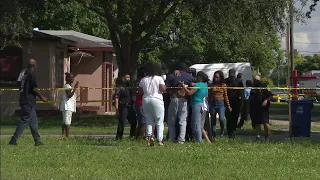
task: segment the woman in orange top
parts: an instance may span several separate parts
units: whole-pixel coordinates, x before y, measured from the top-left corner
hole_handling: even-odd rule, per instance
[[[222,71],[216,71],[213,78],[213,82],[209,87],[209,111],[211,118],[211,124],[212,134],[213,138],[216,138],[216,115],[218,112],[219,116],[219,120],[221,129],[220,136],[222,137],[224,133],[224,128],[225,110],[226,106],[230,112],[231,110],[232,112],[228,98],[227,91],[227,87],[225,83],[224,82],[224,75]]]

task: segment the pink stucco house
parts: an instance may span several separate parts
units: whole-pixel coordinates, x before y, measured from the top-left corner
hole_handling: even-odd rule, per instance
[[[114,51],[111,41],[101,38],[73,31],[34,30],[32,38],[20,38],[21,47],[6,45],[0,52],[0,65],[1,69],[0,76],[0,82],[1,88],[11,87],[15,87],[16,79],[22,69],[26,68],[26,60],[31,57],[37,60],[38,64],[37,81],[39,88],[59,88],[63,86],[64,82],[64,72],[72,72],[75,76],[75,80],[79,81],[79,85],[82,89],[78,90],[77,93],[79,103],[77,105],[80,112],[102,113],[111,112],[111,104],[112,90],[91,90],[87,88],[112,88],[114,77],[114,72],[118,69],[115,62]],[[9,104],[5,102],[17,102],[19,97],[18,91],[0,91],[1,109],[1,116],[13,115],[15,111],[19,109],[18,104],[13,103]],[[59,103],[54,103],[50,104],[37,104],[38,114],[52,112],[58,113]],[[59,101],[61,91],[54,91],[45,91],[44,94],[52,101]],[[102,100],[104,102],[90,102],[90,101]]]

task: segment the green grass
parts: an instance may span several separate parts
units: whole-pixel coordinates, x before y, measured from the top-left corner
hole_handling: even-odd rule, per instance
[[[115,116],[99,115],[76,115],[73,119],[71,129],[71,134],[78,135],[115,135],[117,128],[117,119]],[[39,130],[40,134],[45,135],[59,135],[61,132],[61,119],[58,115],[58,117],[53,117],[39,118]],[[2,117],[0,123],[0,135],[12,135],[16,127],[19,122],[19,117]],[[287,133],[288,129],[288,122],[284,121],[277,121],[275,122],[271,121],[272,125],[272,134],[280,134]],[[237,134],[246,135],[250,135],[254,133],[252,129],[249,121],[245,123],[244,129],[238,130]],[[312,122],[312,131],[320,131],[320,122]],[[129,134],[129,127],[127,122],[125,129],[124,134]],[[28,127],[23,134],[31,134],[31,133]],[[217,123],[217,127],[219,128],[219,123]],[[167,130],[165,126],[165,134]]]
[[[115,134],[116,130],[117,120],[115,116],[99,115],[76,115],[73,119],[71,128],[73,134]],[[60,134],[61,130],[61,121],[62,123],[61,117],[57,116],[58,117],[51,117],[39,118],[39,132],[42,134]],[[4,135],[12,134],[14,131],[16,126],[19,122],[19,117],[3,117],[1,120],[1,134]],[[25,134],[30,134],[30,130],[26,129]]]
[[[117,126],[117,119],[115,116],[95,115],[82,115],[78,116],[74,116],[72,124],[71,129],[71,134],[76,135],[112,135],[116,134]],[[46,118],[39,118],[39,130],[40,134],[45,135],[59,135],[61,132],[61,122],[60,117],[48,117]],[[15,130],[16,126],[19,122],[19,117],[8,117],[2,118],[0,130],[1,130],[1,135],[12,135]],[[238,134],[246,135],[247,134],[249,135],[254,133],[250,126],[250,122],[247,122],[242,130],[238,130]],[[277,134],[286,133],[282,131],[289,128],[284,125],[276,125],[273,129],[273,134]],[[130,127],[127,122],[125,129],[124,134],[128,135]],[[31,134],[30,130],[27,127],[23,134]],[[167,131],[167,127],[165,127],[165,135]],[[218,128],[220,127],[218,122],[217,124]]]
[[[232,140],[221,138],[211,145],[204,143],[199,144],[187,143],[181,145],[165,142],[165,147],[147,147],[145,141],[124,139],[123,141],[116,141],[112,139],[87,137],[83,138],[73,138],[66,141],[60,140],[56,137],[41,138],[45,146],[34,147],[32,137],[22,136],[18,142],[18,146],[11,146],[7,145],[9,138],[1,138],[1,179],[12,180],[28,179],[33,180],[53,179],[64,180],[74,179],[78,180],[95,179],[201,179],[320,179],[320,173],[319,151],[320,141],[302,141],[262,142],[258,143],[238,139]],[[116,117],[112,116],[80,115],[82,116],[74,116],[71,134],[115,134],[117,122]],[[44,134],[60,134],[61,117],[57,117],[39,118],[39,133]],[[1,134],[11,135],[19,121],[19,117],[1,117]],[[282,121],[272,122],[272,134],[287,134],[288,125]],[[250,122],[246,122],[244,129],[237,131],[237,134],[250,135],[255,134],[250,126]],[[313,130],[320,130],[320,124],[313,124]],[[30,134],[30,130],[26,129],[24,134]],[[125,128],[125,135],[129,132],[129,128]]]
[[[281,115],[288,115],[288,103],[278,103],[272,102],[270,108],[270,114]],[[320,104],[314,104],[314,108],[312,110],[312,115],[315,116],[320,116]]]
[[[55,138],[44,139],[45,146],[39,147],[34,147],[31,138],[23,137],[18,142],[18,147],[7,145],[8,139],[1,139],[1,179],[10,180],[38,180],[49,179],[65,180],[74,179],[78,180],[97,179],[217,179],[320,179],[320,170],[319,153],[320,143],[308,141],[259,143],[237,140],[219,139],[216,143],[209,145],[205,143],[199,144],[187,143],[181,145],[166,143],[164,147],[146,147],[146,141],[135,141],[125,140],[120,142],[108,139],[101,139],[79,138],[62,141]]]

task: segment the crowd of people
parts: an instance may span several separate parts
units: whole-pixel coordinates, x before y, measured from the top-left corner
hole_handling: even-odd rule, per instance
[[[216,123],[216,115],[219,114],[220,132],[220,137],[223,137],[225,133],[225,118],[226,120],[226,131],[229,138],[235,138],[235,133],[237,129],[242,127],[250,114],[252,125],[256,133],[256,139],[260,141],[261,125],[264,126],[266,140],[270,139],[269,112],[269,108],[272,97],[271,91],[251,87],[266,87],[261,81],[261,76],[255,76],[253,82],[250,80],[246,81],[246,87],[243,86],[242,73],[236,74],[236,70],[230,68],[228,78],[225,79],[223,71],[216,71],[210,82],[208,75],[202,71],[196,72],[196,69],[191,69],[184,63],[179,64],[174,72],[169,74],[163,70],[160,65],[154,63],[150,63],[139,69],[138,74],[139,85],[132,84],[129,73],[120,77],[116,84],[116,88],[114,96],[114,104],[118,118],[118,126],[116,136],[117,141],[123,139],[124,126],[127,119],[130,124],[130,137],[143,138],[147,138],[148,142],[148,146],[152,146],[156,137],[160,146],[163,146],[164,132],[164,121],[168,126],[168,133],[165,138],[170,141],[182,144],[186,141],[202,142],[203,137],[209,144],[217,138]],[[38,120],[35,109],[36,96],[46,103],[47,99],[38,91],[35,75],[35,71],[37,68],[37,62],[33,59],[28,59],[28,68],[22,71],[18,79],[20,87],[20,98],[19,102],[21,109],[21,120],[9,143],[11,145],[15,145],[25,128],[29,125],[31,130],[36,146],[44,144],[40,141],[40,136],[38,132]],[[66,82],[62,96],[60,107],[63,116],[62,129],[62,137],[68,137],[73,114],[76,110],[76,97],[75,93],[78,86],[78,81],[73,86],[74,80],[72,73],[66,73]],[[242,115],[238,123],[240,113]],[[206,125],[211,128],[205,128]]]
[[[124,124],[127,119],[130,124],[130,136],[133,137],[147,138],[149,147],[154,144],[154,138],[156,137],[160,145],[163,145],[164,121],[168,126],[168,133],[165,138],[170,141],[182,144],[186,141],[202,142],[203,137],[209,144],[217,138],[216,121],[216,115],[219,114],[220,133],[220,137],[223,137],[225,133],[225,118],[226,120],[226,133],[229,138],[235,138],[236,131],[244,125],[245,120],[248,120],[250,115],[253,127],[256,133],[256,139],[260,141],[261,125],[264,126],[266,140],[270,140],[269,112],[269,108],[272,97],[271,91],[251,87],[266,87],[261,81],[261,77],[257,75],[252,80],[247,80],[244,87],[241,73],[236,75],[236,70],[230,68],[228,77],[225,79],[223,71],[216,71],[210,82],[208,75],[202,71],[196,72],[195,69],[190,69],[186,64],[181,63],[176,67],[174,72],[169,74],[165,73],[159,64],[150,63],[139,69],[138,74],[139,85],[138,91],[133,84],[130,83],[130,74],[125,74],[117,84],[115,95],[114,97],[117,114],[119,118],[116,139],[120,140],[123,136]],[[210,128],[205,129],[205,124],[209,124]],[[211,119],[206,122],[210,114]],[[238,121],[240,115],[240,121]]]

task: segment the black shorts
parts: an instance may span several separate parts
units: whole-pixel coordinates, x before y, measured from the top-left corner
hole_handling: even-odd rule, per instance
[[[250,110],[250,115],[252,122],[252,124],[257,125],[265,124],[269,124],[269,109],[265,108],[254,108]]]

